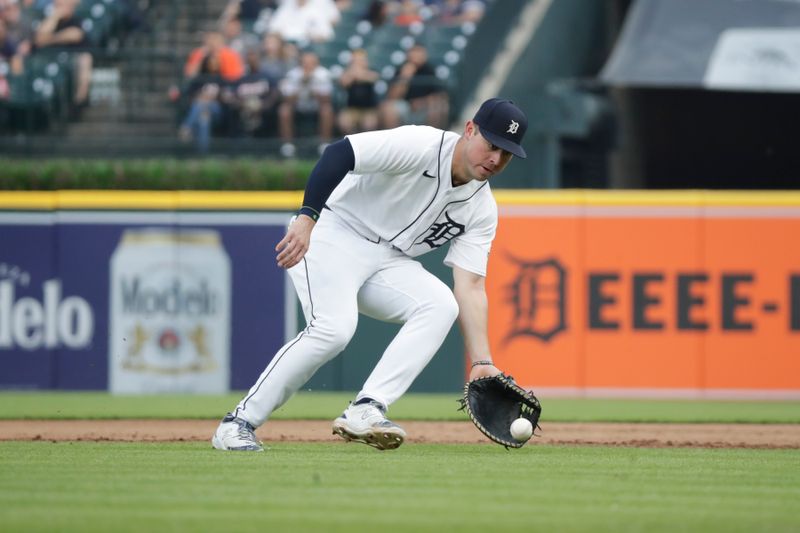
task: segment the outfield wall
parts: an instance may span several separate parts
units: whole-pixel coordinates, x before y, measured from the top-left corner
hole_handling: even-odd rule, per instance
[[[496,190],[501,220],[489,267],[490,335],[495,360],[522,383],[548,394],[681,396],[800,397],[800,252],[796,245],[800,231],[800,194],[747,192],[653,192],[569,191],[533,192]],[[213,392],[248,388],[280,345],[298,330],[296,303],[284,272],[275,266],[273,249],[302,193],[61,191],[57,192],[0,192],[0,388],[107,389],[122,392]],[[364,319],[346,353],[321,369],[307,386],[314,389],[357,390],[396,327]],[[462,347],[455,327],[437,356],[413,387],[421,391],[457,391],[464,377]],[[452,285],[449,270],[441,266],[442,250],[422,257],[423,265]]]
[[[286,338],[296,333],[293,293],[288,292],[286,273],[275,265],[273,246],[285,233],[289,211],[264,211],[296,200],[296,194],[147,192],[64,191],[24,193],[0,192],[0,387],[75,390],[110,390],[116,393],[156,393],[163,392],[218,393],[248,388]]]
[[[487,278],[491,312],[490,329],[492,350],[500,366],[509,369],[521,383],[551,394],[750,397],[800,397],[800,194],[793,192],[595,192],[517,193],[498,191],[501,219]]]

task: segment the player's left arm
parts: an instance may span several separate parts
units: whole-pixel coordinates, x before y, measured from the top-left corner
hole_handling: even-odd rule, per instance
[[[465,349],[472,362],[479,361],[492,361],[488,337],[488,299],[485,288],[485,277],[453,265],[454,287],[454,294],[459,307],[459,323],[465,345]],[[479,365],[472,367],[469,378],[471,379],[498,374],[502,372],[493,365]]]

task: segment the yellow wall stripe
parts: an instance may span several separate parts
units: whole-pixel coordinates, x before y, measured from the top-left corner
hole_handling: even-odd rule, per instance
[[[295,211],[302,203],[303,191],[125,191],[65,190],[61,191],[0,191],[0,210],[193,210],[282,210]],[[545,205],[629,206],[698,206],[791,207],[800,206],[800,191],[629,191],[595,190],[524,190],[500,189],[493,192],[500,206],[526,205],[530,206]]]
[[[6,210],[10,209],[17,210],[55,210],[57,197],[55,193],[46,191],[0,191],[0,209]]]
[[[0,191],[0,210],[51,210],[55,209],[72,210],[271,210],[297,210],[303,199],[303,191],[282,191],[272,192],[250,191],[126,191],[66,190],[64,191]]]

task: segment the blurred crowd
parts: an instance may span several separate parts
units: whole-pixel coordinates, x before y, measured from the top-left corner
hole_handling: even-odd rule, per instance
[[[14,97],[11,80],[24,77],[29,58],[67,51],[70,61],[69,71],[75,76],[70,82],[70,102],[76,110],[88,104],[89,91],[93,62],[92,50],[100,44],[99,40],[107,36],[99,32],[91,33],[95,23],[100,19],[107,5],[111,5],[125,18],[123,27],[116,27],[114,31],[134,29],[142,21],[134,0],[104,0],[103,4],[92,5],[92,9],[79,12],[79,7],[84,7],[81,0],[0,0],[0,101]]]
[[[179,137],[202,152],[208,151],[213,137],[278,137],[281,141],[281,154],[289,158],[296,154],[296,140],[299,136],[316,138],[321,151],[334,136],[413,123],[447,127],[450,113],[447,86],[437,74],[424,42],[411,42],[402,47],[402,56],[387,74],[384,65],[373,65],[368,49],[351,42],[335,63],[323,64],[319,55],[328,42],[347,36],[337,34],[343,14],[353,15],[355,9],[362,28],[366,25],[367,32],[389,27],[411,27],[415,25],[452,26],[478,23],[486,9],[485,0],[230,0],[220,17],[218,28],[205,34],[185,62],[182,82],[171,89],[170,96],[180,107]]]

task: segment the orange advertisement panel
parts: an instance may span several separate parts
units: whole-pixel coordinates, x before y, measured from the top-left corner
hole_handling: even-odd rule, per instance
[[[610,193],[601,197],[558,202],[505,205],[500,199],[500,222],[489,265],[487,287],[490,303],[489,331],[492,351],[496,364],[529,388],[561,390],[567,393],[624,394],[650,393],[668,396],[708,394],[800,396],[800,224],[800,206],[736,204],[728,196],[703,193],[658,203],[658,193],[641,194],[638,202],[629,200],[615,204]]]

